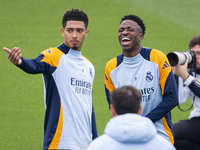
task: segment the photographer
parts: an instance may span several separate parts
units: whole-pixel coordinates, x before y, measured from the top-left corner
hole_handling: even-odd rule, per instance
[[[184,65],[178,65],[172,68],[177,80],[178,91],[179,95],[179,104],[181,104],[187,101],[187,100],[191,95],[191,100],[194,108],[190,113],[189,119],[179,121],[178,123],[173,124],[174,134],[174,144],[177,150],[200,150],[200,35],[192,38],[191,39],[189,43],[189,49],[195,53],[196,61],[196,67],[191,69],[187,72],[188,64],[188,58],[186,61]]]

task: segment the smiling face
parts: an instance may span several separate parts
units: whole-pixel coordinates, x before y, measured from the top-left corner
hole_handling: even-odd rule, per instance
[[[118,38],[119,42],[122,47],[124,56],[125,56],[129,57],[137,55],[140,52],[141,48],[141,41],[143,38],[142,30],[140,26],[134,21],[130,20],[124,20],[120,25],[119,31],[118,34]]]
[[[61,32],[64,39],[64,44],[70,48],[71,48],[75,50],[80,51],[83,43],[84,39],[88,37],[87,36],[89,32],[88,28],[87,30],[86,28],[83,21],[67,21],[65,28],[61,28]]]

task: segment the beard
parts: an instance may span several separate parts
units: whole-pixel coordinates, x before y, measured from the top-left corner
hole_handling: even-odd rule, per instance
[[[72,49],[77,50],[79,48],[76,46],[71,47]]]

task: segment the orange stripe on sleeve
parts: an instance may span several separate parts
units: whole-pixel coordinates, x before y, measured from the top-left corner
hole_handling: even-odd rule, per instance
[[[162,119],[162,120],[165,132],[166,132],[169,138],[171,143],[174,144],[174,138],[172,133],[169,127],[165,118],[164,116]]]
[[[111,93],[115,88],[111,79],[110,74],[112,70],[116,68],[117,64],[117,58],[116,57],[112,59],[106,64],[105,70],[105,74],[104,81],[106,87],[109,91]]]
[[[41,62],[45,62],[49,64],[54,67],[57,67],[61,56],[63,53],[62,51],[57,48],[49,48],[51,49],[47,49],[44,51],[40,53],[44,55],[44,57],[41,61]]]
[[[166,56],[163,52],[153,49],[152,50],[150,54],[150,61],[155,62],[159,67],[160,78],[159,79],[159,83],[161,87],[162,92],[162,96],[164,94],[164,90],[166,79],[167,81],[168,76],[171,71],[171,67],[169,62]]]
[[[63,124],[63,115],[62,104],[60,100],[60,111],[58,123],[56,131],[54,136],[49,147],[49,149],[57,149],[58,147],[59,142],[61,137]]]

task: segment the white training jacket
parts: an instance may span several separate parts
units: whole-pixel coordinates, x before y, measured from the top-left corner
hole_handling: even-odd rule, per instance
[[[129,114],[119,115],[111,119],[108,123],[104,132],[104,134],[97,138],[91,143],[87,149],[88,150],[141,150],[175,150],[174,146],[167,140],[163,137],[161,135],[157,134],[157,131],[153,124],[151,120],[145,117],[143,117],[137,114],[135,114],[127,113]]]

